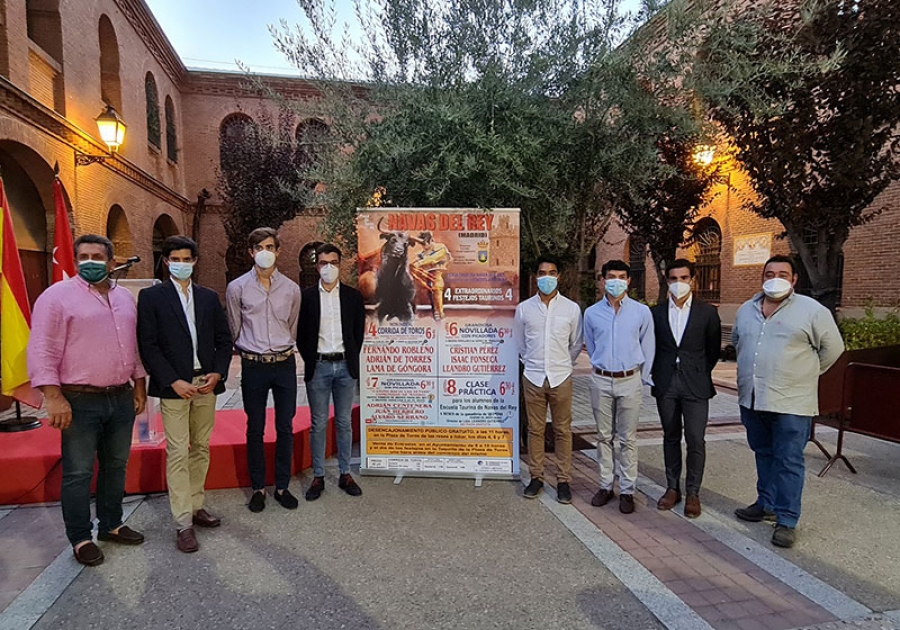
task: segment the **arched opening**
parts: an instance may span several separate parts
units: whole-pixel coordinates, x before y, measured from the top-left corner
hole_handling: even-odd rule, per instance
[[[52,237],[48,235],[48,222],[52,220],[53,198],[52,186],[54,179],[53,171],[40,155],[24,145],[11,141],[0,141],[0,169],[9,206],[24,274],[29,301],[32,305],[40,293],[49,285],[52,260]]]
[[[167,95],[165,101],[164,109],[165,113],[166,137],[166,146],[167,158],[174,163],[178,162],[177,134],[174,105],[171,97]]]
[[[220,164],[224,171],[234,168],[240,168],[240,157],[246,144],[257,133],[257,125],[250,116],[242,113],[233,113],[223,119],[219,130]]]
[[[643,300],[646,298],[646,268],[645,264],[647,253],[647,248],[644,240],[637,236],[633,235],[628,238],[628,263],[631,269],[631,274],[630,295],[636,299]]]
[[[720,302],[721,290],[721,261],[722,233],[719,225],[713,218],[707,217],[698,221],[695,225],[691,239],[696,271],[696,291],[699,298],[705,301],[716,303]]]
[[[319,241],[315,241],[306,244],[301,250],[299,256],[299,265],[300,269],[299,284],[301,288],[305,288],[315,286],[319,279],[318,272],[316,266],[316,249],[324,243]]]
[[[180,232],[174,220],[170,215],[161,214],[154,223],[152,240],[154,277],[159,280],[163,280],[167,279],[168,275],[162,260],[162,245],[166,238],[180,234]]]
[[[58,0],[26,0],[26,25],[28,38],[44,52],[59,64],[63,63],[63,52],[61,22]]]
[[[114,250],[114,255],[117,261],[123,261],[134,255],[134,250],[130,226],[126,214],[120,205],[116,204],[111,207],[107,217],[106,236],[112,242]]]
[[[158,92],[155,78],[151,72],[147,72],[145,76],[145,88],[147,132],[148,143],[157,149],[161,149],[161,129]]]
[[[325,150],[325,146],[329,139],[330,134],[328,125],[319,119],[309,119],[300,123],[297,128],[295,134],[296,143],[295,162],[300,169],[307,169],[314,168],[319,162]]]
[[[120,76],[119,49],[116,34],[108,15],[102,15],[99,22],[100,69],[101,73],[101,99],[107,104],[112,106],[118,113],[122,114],[122,105]]]
[[[26,0],[26,27],[29,44],[28,92],[37,100],[65,116],[65,100],[63,74],[63,49],[61,19],[58,0]]]

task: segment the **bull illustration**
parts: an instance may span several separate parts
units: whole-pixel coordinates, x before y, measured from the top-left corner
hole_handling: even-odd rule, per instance
[[[393,317],[403,322],[412,321],[415,310],[415,287],[408,268],[408,251],[411,246],[420,244],[419,240],[401,231],[384,231],[381,227],[383,216],[378,222],[379,237],[385,241],[381,249],[381,264],[376,273],[376,285],[375,294],[378,305],[378,315],[380,322]]]

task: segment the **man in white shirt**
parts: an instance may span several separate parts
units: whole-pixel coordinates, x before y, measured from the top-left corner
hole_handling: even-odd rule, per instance
[[[652,370],[653,385],[651,393],[655,397],[664,434],[664,457],[668,489],[656,504],[659,510],[670,510],[681,501],[682,432],[687,444],[684,514],[690,519],[701,515],[699,493],[705,465],[705,432],[708,421],[709,399],[716,394],[710,375],[719,358],[721,343],[721,324],[716,308],[694,297],[692,288],[695,272],[695,264],[685,259],[676,259],[666,266],[669,299],[651,308],[654,323],[656,348]]]
[[[149,395],[160,397],[160,406],[166,437],[166,475],[171,510],[176,526],[176,547],[185,554],[195,552],[200,548],[193,527],[215,528],[221,524],[220,518],[206,511],[204,487],[209,465],[209,445],[215,419],[216,395],[223,392],[232,354],[232,341],[227,319],[216,292],[193,282],[192,277],[198,254],[198,247],[192,239],[180,235],[167,238],[162,245],[163,261],[169,273],[170,281],[141,290],[139,295],[137,326],[139,349],[143,363],[150,375]]]
[[[514,337],[520,357],[524,365],[523,390],[528,421],[528,446],[531,480],[524,492],[525,498],[536,498],[543,488],[544,440],[547,410],[549,405],[555,440],[555,451],[558,465],[557,480],[557,498],[560,503],[571,503],[570,475],[571,471],[572,437],[571,429],[573,384],[572,379],[573,366],[582,349],[583,335],[581,311],[578,305],[558,292],[559,266],[553,259],[541,258],[537,261],[536,276],[538,293],[517,306],[514,323]]]
[[[358,386],[360,353],[364,339],[365,309],[362,296],[358,290],[340,282],[341,250],[327,242],[316,249],[316,262],[321,282],[304,290],[297,331],[297,344],[304,363],[304,375],[311,416],[310,441],[314,478],[305,495],[307,501],[318,500],[324,491],[324,470],[326,446],[326,430],[329,418],[329,402],[333,401],[339,471],[338,487],[350,496],[359,497],[363,492],[349,472],[352,444],[352,406]]]

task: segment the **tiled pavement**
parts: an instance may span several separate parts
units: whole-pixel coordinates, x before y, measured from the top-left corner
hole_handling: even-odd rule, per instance
[[[650,572],[716,630],[782,630],[837,620],[833,615],[677,514],[657,510],[655,504],[641,491],[635,494],[636,511],[628,516],[618,511],[618,498],[601,508],[592,507],[590,500],[598,488],[596,461],[581,451],[573,455],[572,489],[574,506],[608,537]],[[555,459],[548,455],[545,477],[548,481],[555,479]],[[683,509],[683,502],[674,509]]]

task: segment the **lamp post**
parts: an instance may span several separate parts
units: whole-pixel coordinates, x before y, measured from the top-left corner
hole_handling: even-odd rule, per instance
[[[117,152],[119,148],[123,143],[127,126],[122,119],[111,105],[107,105],[106,109],[95,119],[102,141],[107,145],[110,155]],[[98,162],[104,162],[107,156],[99,155],[87,155],[76,151],[75,158],[76,166],[84,166]]]
[[[705,145],[701,144],[695,146],[692,157],[695,162],[699,165],[705,167],[710,165],[715,157],[716,147],[715,145]]]

